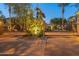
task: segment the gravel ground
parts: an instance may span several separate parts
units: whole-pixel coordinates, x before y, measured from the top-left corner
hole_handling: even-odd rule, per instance
[[[3,55],[10,56],[18,56],[22,55],[31,56],[79,56],[79,37],[77,36],[49,36],[51,37],[47,36],[49,37],[36,38],[24,36],[23,37],[21,36],[14,36],[10,35],[12,36],[8,35],[10,36],[2,36],[5,38],[0,37],[0,55],[3,56],[1,55],[5,56]]]

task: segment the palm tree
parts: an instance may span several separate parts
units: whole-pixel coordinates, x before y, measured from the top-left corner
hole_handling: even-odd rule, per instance
[[[14,3],[5,3],[7,4],[4,4],[8,6],[9,16],[10,23],[9,26],[9,31],[12,31],[12,22],[11,17],[13,16],[11,16],[13,8],[12,10],[12,7],[14,7]]]
[[[19,25],[24,24],[25,27],[25,20],[27,12],[27,8],[28,8],[32,5],[28,3],[22,3],[24,4],[20,3],[9,3],[7,4],[6,2],[5,6],[6,4],[9,8],[9,15],[10,19],[9,17],[10,21],[10,28],[12,28],[12,27],[11,23],[12,25],[11,20],[12,15],[11,17],[12,14],[16,15],[17,20],[16,18],[15,22],[19,24]],[[19,21],[19,22],[18,23],[18,21]],[[11,31],[11,30],[10,29],[10,31]]]
[[[76,27],[77,33],[79,31],[78,27],[79,29],[79,25],[77,23],[79,22],[78,18],[79,14],[79,3],[74,3],[76,4],[72,4],[77,8],[76,15],[77,19],[76,20]]]
[[[45,18],[45,15],[39,7],[36,7],[36,13],[37,11],[36,18],[39,23],[39,27],[41,27],[42,34],[44,35],[46,23],[45,22],[43,19]]]
[[[2,13],[2,11],[0,11],[0,20],[1,20],[5,23],[6,22],[5,17]]]
[[[38,19],[42,19],[45,18],[45,14],[41,11],[41,9],[37,7],[36,9],[37,13],[37,17]]]
[[[63,27],[63,21],[64,17],[65,7],[69,5],[69,3],[61,3],[57,5],[60,7],[61,7],[62,13],[62,30],[64,30]]]
[[[14,9],[13,13],[16,14],[17,20],[18,22],[19,20],[19,25],[21,26],[22,24],[25,29],[26,25],[25,21],[26,23],[26,21],[28,9],[31,8],[31,4],[25,3],[21,4],[23,3],[19,3],[15,5],[14,8]]]
[[[71,16],[69,19],[69,23],[71,27],[70,28],[74,33],[76,30],[76,21],[75,16]]]

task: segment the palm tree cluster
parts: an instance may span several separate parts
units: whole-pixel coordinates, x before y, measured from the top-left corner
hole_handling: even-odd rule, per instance
[[[45,15],[39,7],[36,7],[35,12],[36,10],[36,17],[34,17],[34,12],[32,8],[30,3],[22,3],[24,4],[20,3],[5,3],[5,4],[8,8],[9,13],[9,17],[8,20],[4,20],[5,18],[2,14],[2,12],[0,12],[1,15],[0,20],[2,17],[5,24],[5,28],[7,25],[7,30],[10,31],[26,31],[24,32],[28,31],[26,32],[32,32],[37,33],[35,32],[34,31],[37,31],[38,33],[41,31],[38,30],[44,31],[45,31],[45,29],[46,25],[44,20],[43,20],[45,17]],[[66,31],[68,27],[71,27],[72,29],[72,31],[76,31],[75,27],[76,29],[75,22],[75,18],[74,20],[71,16],[68,22],[67,20],[66,20],[64,16],[65,11],[65,7],[70,6],[68,5],[72,5],[72,4],[66,3],[58,3],[58,5],[61,9],[61,14],[62,14],[60,18],[54,18],[50,20],[50,24],[53,26],[48,26],[47,29],[49,30],[53,30],[51,31],[55,30],[62,31]],[[79,5],[78,7],[79,4],[73,4],[76,8],[79,8]],[[34,28],[36,28],[39,27],[39,30],[38,29],[36,30]],[[32,27],[33,28],[33,32],[32,30]]]
[[[52,25],[48,26],[48,30],[51,30],[49,31],[53,30],[52,31],[58,29],[56,30],[60,31],[58,30],[66,31],[64,30],[69,31],[74,31],[74,33],[77,29],[77,26],[76,15],[74,16],[70,16],[69,21],[65,19],[64,15],[65,11],[65,7],[66,7],[70,5],[70,6],[74,6],[78,9],[76,10],[79,11],[79,4],[77,3],[72,4],[68,3],[60,3],[57,5],[61,8],[61,12],[62,16],[61,14],[62,18],[55,18],[50,20],[50,24]]]
[[[6,3],[5,5],[7,5],[9,8],[8,9],[9,10],[9,24],[8,24],[9,31],[12,31],[13,30],[13,28],[17,28],[18,27],[20,31],[23,29],[24,30],[24,28],[21,28],[25,26],[26,16],[27,16],[27,12],[31,5],[30,4],[23,3],[23,4],[19,3],[17,4],[17,3],[8,3],[8,4]],[[15,17],[14,18],[12,17],[13,16],[13,14],[17,16]],[[14,20],[12,20],[13,18]],[[15,19],[14,19],[15,18]]]
[[[43,33],[45,28],[45,24],[43,23],[45,23],[43,19],[44,17],[45,19],[45,16],[41,9],[37,7],[36,6],[35,12],[36,10],[36,17],[34,17],[34,14],[32,13],[34,13],[31,7],[31,4],[25,3],[21,4],[23,3],[8,3],[7,5],[7,3],[4,5],[8,6],[9,16],[8,20],[6,21],[7,25],[6,25],[8,29],[8,31],[11,31],[9,32],[14,31],[24,31],[30,33],[31,35],[35,34],[34,35],[40,34],[41,36]],[[13,18],[13,16],[14,16],[14,17]],[[39,36],[40,35],[38,35],[38,36]]]

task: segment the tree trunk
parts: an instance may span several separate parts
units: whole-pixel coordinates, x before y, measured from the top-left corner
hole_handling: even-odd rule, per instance
[[[64,21],[63,23],[64,17],[64,5],[62,3],[62,31],[64,31]]]
[[[11,6],[9,6],[9,18],[10,22],[9,26],[10,26],[9,30],[11,33],[12,29],[11,20]]]

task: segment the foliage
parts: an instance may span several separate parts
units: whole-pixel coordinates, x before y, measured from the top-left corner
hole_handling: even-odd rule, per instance
[[[70,30],[75,32],[77,30],[76,27],[77,29],[76,24],[76,20],[75,16],[72,16],[70,17],[68,23],[69,21]]]
[[[23,30],[24,30],[26,23],[25,23],[27,19],[26,18],[27,18],[27,12],[29,7],[30,8],[31,4],[30,3],[24,3],[22,4],[22,3],[18,3],[18,4],[17,3],[7,3],[5,5],[7,5],[9,7],[9,10],[8,11],[9,11],[9,17],[10,17],[9,19],[10,19],[9,28],[11,28],[9,29],[10,31],[13,29],[13,25],[12,25],[13,21],[12,21],[12,16],[11,15],[15,15],[15,18],[17,18],[16,20],[14,20],[14,22],[15,23],[14,26],[16,26],[16,24],[19,24],[20,27],[23,27]],[[16,22],[16,23],[15,22]],[[10,30],[11,29],[11,30]]]
[[[33,15],[31,15],[31,16],[29,15],[28,17],[28,22],[26,22],[27,23],[27,31],[28,31],[28,33],[30,33],[31,35],[39,37],[44,35],[44,31],[45,31],[45,22],[43,20],[44,17],[45,17],[44,13],[42,12],[40,8],[36,8],[36,11],[37,11],[37,15],[36,15],[37,17],[35,18],[33,17]],[[30,17],[29,16],[30,16]],[[31,16],[32,16],[32,17]]]
[[[53,22],[53,24],[57,24],[62,25],[62,18],[53,18],[55,19],[51,19],[50,21],[51,25]],[[66,19],[63,19],[64,24],[67,23]]]
[[[54,18],[50,20],[51,27],[52,26],[53,26],[52,30],[60,29],[61,31],[62,22],[62,18]],[[63,19],[63,25],[67,24],[67,23],[66,19]]]
[[[45,29],[45,27],[43,26],[45,26],[43,21],[42,20],[38,20],[34,19],[36,20],[29,20],[27,27],[27,29],[28,33],[34,36],[42,36]]]

